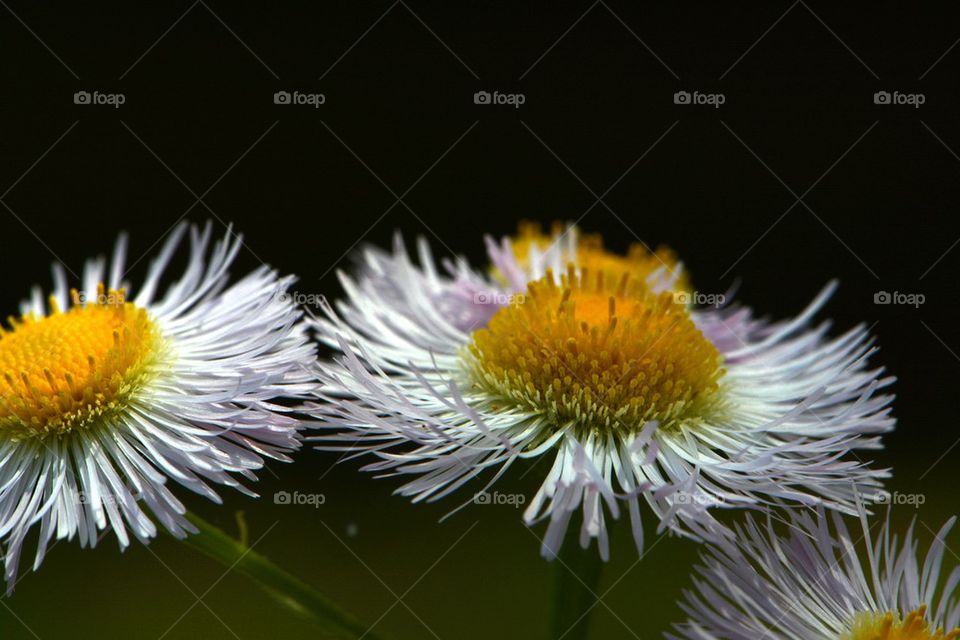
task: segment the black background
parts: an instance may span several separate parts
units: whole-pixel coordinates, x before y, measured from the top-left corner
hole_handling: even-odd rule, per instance
[[[833,277],[842,285],[824,313],[840,331],[862,321],[872,326],[882,350],[876,359],[896,375],[898,429],[877,459],[897,468],[892,487],[929,496],[920,517],[933,528],[952,511],[960,341],[958,309],[960,130],[957,123],[960,22],[945,7],[882,3],[556,3],[230,3],[213,1],[135,6],[0,4],[0,228],[3,307],[13,314],[34,283],[49,286],[49,263],[58,259],[78,275],[86,258],[109,251],[119,230],[132,232],[131,259],[148,254],[178,219],[234,223],[246,242],[234,273],[266,263],[299,275],[298,292],[337,296],[336,270],[358,243],[388,244],[394,232],[427,236],[438,255],[462,254],[483,265],[483,234],[510,234],[519,219],[576,220],[620,251],[637,240],[676,248],[701,292],[723,292],[739,278],[739,299],[766,316],[795,314]],[[437,526],[436,519],[459,502],[416,508],[388,495],[397,483],[361,476],[352,462],[327,472],[333,457],[305,451],[294,467],[274,466],[264,479],[259,503],[228,495],[226,508],[194,502],[190,506],[229,529],[233,510],[245,508],[260,549],[374,621],[452,545],[452,549],[406,597],[377,626],[399,638],[442,637],[536,637],[547,611],[551,572],[515,512],[469,513]],[[247,582],[198,557],[167,540],[119,555],[111,539],[92,553],[64,543],[0,610],[3,638],[38,637],[195,637],[312,637],[309,627],[281,613]],[[620,530],[605,585],[612,588],[595,621],[598,637],[654,637],[679,614],[672,604],[687,579],[692,546],[671,540],[636,568],[628,537]],[[269,505],[273,490],[318,487],[331,498],[323,514]],[[281,90],[325,94],[323,106],[275,105],[272,94]],[[122,107],[73,104],[75,91],[124,94]],[[724,94],[722,107],[674,104],[675,91]],[[524,94],[523,106],[473,104],[480,90]],[[873,304],[878,291],[924,294],[921,307]],[[877,91],[923,94],[923,106],[874,104]],[[211,591],[178,622],[178,616],[213,584]],[[535,488],[536,470],[517,486]]]

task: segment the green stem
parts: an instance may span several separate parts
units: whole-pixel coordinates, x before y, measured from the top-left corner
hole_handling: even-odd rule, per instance
[[[208,523],[194,514],[188,512],[187,517],[199,530],[198,534],[188,536],[182,542],[216,560],[225,566],[252,579],[281,605],[312,622],[322,629],[323,637],[341,639],[356,639],[362,637],[372,640],[377,640],[378,636],[332,601],[289,573],[277,566],[264,556],[252,550],[245,544],[235,540],[216,527]]]
[[[581,549],[575,540],[569,540],[562,548],[555,566],[556,574],[550,636],[551,640],[585,640],[588,636],[590,615],[597,604],[598,587],[604,563],[595,549]]]

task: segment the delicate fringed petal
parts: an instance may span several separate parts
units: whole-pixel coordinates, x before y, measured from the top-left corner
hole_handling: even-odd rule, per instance
[[[736,526],[736,541],[713,547],[696,570],[692,588],[686,591],[680,607],[689,618],[666,636],[674,640],[754,640],[765,637],[789,640],[821,640],[825,638],[848,638],[858,616],[894,614],[894,621],[902,620],[912,612],[922,612],[930,631],[955,629],[960,621],[960,604],[951,596],[960,578],[960,568],[953,568],[944,582],[939,580],[944,552],[944,538],[955,522],[953,518],[945,524],[922,560],[918,557],[918,546],[911,526],[900,545],[891,533],[889,516],[877,530],[861,507],[858,511],[861,526],[851,532],[837,513],[830,514],[821,507],[791,512],[782,535],[774,519],[748,518],[745,524]]]
[[[151,265],[144,285],[135,291],[134,305],[144,309],[160,332],[165,349],[148,381],[132,395],[128,404],[106,423],[91,425],[58,435],[0,442],[0,529],[8,587],[12,589],[26,537],[35,527],[40,534],[33,567],[38,568],[52,540],[78,538],[82,546],[94,546],[104,531],[111,530],[124,548],[132,537],[144,543],[157,534],[156,522],[178,538],[194,531],[171,488],[176,484],[219,503],[214,485],[224,485],[254,496],[235,476],[255,481],[253,471],[262,467],[266,458],[284,460],[300,446],[301,421],[274,399],[305,399],[312,388],[316,350],[309,337],[300,311],[285,293],[295,281],[264,266],[231,283],[227,271],[242,243],[232,230],[214,243],[210,224],[201,229],[181,223],[173,231]],[[105,281],[113,289],[123,286],[127,240],[121,234],[109,265],[102,258],[88,261],[82,279],[82,296],[94,300]],[[164,273],[183,237],[189,232],[189,258],[185,271],[169,287],[161,287]],[[55,266],[52,300],[61,311],[69,306],[66,278],[61,267]],[[38,318],[53,312],[36,292],[23,308]]]
[[[438,500],[478,477],[489,486],[518,458],[551,457],[553,464],[523,514],[526,523],[548,522],[541,553],[553,558],[578,510],[583,547],[595,540],[606,558],[608,521],[628,512],[637,547],[643,549],[642,501],[659,521],[659,529],[702,540],[728,541],[732,533],[715,517],[718,509],[759,509],[771,504],[818,505],[854,514],[857,493],[879,494],[887,472],[859,460],[853,452],[880,448],[880,436],[895,426],[888,408],[893,397],[883,392],[894,380],[867,363],[876,349],[863,326],[830,338],[826,324],[811,325],[836,285],[830,284],[795,319],[774,323],[754,318],[750,310],[733,305],[688,310],[697,329],[723,357],[723,411],[674,428],[662,428],[656,421],[627,425],[610,432],[575,422],[557,422],[544,414],[490,395],[471,380],[466,351],[474,332],[526,290],[529,281],[564,272],[577,257],[577,230],[570,229],[543,247],[532,243],[521,261],[508,240],[485,239],[491,263],[490,272],[473,271],[462,259],[448,260],[440,270],[421,239],[416,262],[398,237],[392,252],[365,248],[356,272],[339,274],[346,295],[312,322],[318,339],[334,356],[318,368],[320,390],[311,411],[322,431],[313,438],[321,447],[375,458],[364,469],[407,480],[397,491],[415,500]],[[646,288],[652,292],[672,291],[679,284],[683,266],[663,264],[645,273]]]

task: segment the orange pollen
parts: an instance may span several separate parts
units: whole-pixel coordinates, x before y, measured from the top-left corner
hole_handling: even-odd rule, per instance
[[[947,632],[939,628],[932,630],[925,618],[927,609],[927,605],[922,605],[901,619],[898,615],[892,612],[882,613],[863,613],[854,618],[851,630],[842,636],[840,640],[956,640],[960,635],[960,627]]]
[[[604,272],[592,274],[581,268],[579,277],[572,265],[558,285],[552,273],[528,286],[528,294],[512,305],[498,310],[485,328],[474,332],[468,351],[469,370],[474,385],[491,397],[491,407],[506,404],[549,417],[558,424],[632,434],[650,420],[659,420],[661,429],[695,426],[716,418],[723,408],[721,353],[698,331],[684,305],[676,303],[672,293],[651,294],[642,283],[624,273],[616,282]]]
[[[692,291],[692,287],[675,253],[667,247],[662,246],[651,252],[646,246],[640,243],[631,244],[625,256],[607,251],[604,247],[602,237],[598,234],[585,234],[576,229],[566,231],[564,225],[555,222],[550,234],[544,234],[539,223],[523,222],[518,225],[518,232],[511,242],[514,252],[519,264],[526,266],[533,245],[542,251],[546,250],[566,232],[577,234],[577,246],[576,255],[567,257],[575,260],[578,267],[585,268],[594,273],[601,272],[617,280],[624,274],[628,274],[631,278],[642,282],[659,270],[666,276],[678,273],[673,289],[677,291]]]
[[[51,314],[37,318],[31,313],[17,319],[9,318],[10,329],[0,329],[0,434],[16,439],[68,433],[74,429],[100,424],[123,409],[152,372],[162,346],[161,335],[145,310],[125,301],[125,290],[105,290],[101,283],[96,301],[83,302],[76,290],[72,290],[73,304],[66,312],[60,310],[54,297],[50,298]]]

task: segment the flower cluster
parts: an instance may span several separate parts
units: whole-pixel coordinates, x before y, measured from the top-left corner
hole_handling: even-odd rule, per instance
[[[180,538],[195,532],[174,485],[218,501],[217,484],[255,496],[245,485],[268,458],[282,461],[299,448],[306,428],[315,447],[366,458],[365,470],[403,479],[397,491],[415,502],[440,500],[459,492],[467,497],[455,511],[506,482],[508,469],[520,460],[547,460],[535,496],[516,502],[529,526],[546,523],[540,553],[555,558],[573,526],[581,547],[608,559],[611,521],[628,518],[637,548],[643,551],[644,514],[665,531],[707,543],[703,564],[682,606],[689,617],[667,637],[686,640],[953,640],[960,637],[960,606],[951,594],[960,581],[960,567],[940,578],[949,521],[921,563],[912,528],[900,543],[886,522],[874,538],[864,501],[883,497],[888,472],[863,459],[892,428],[890,378],[873,361],[873,339],[862,324],[835,336],[818,316],[837,285],[830,283],[793,318],[772,322],[719,294],[698,293],[674,251],[637,244],[621,255],[573,226],[556,225],[549,233],[526,223],[515,237],[486,241],[488,264],[477,269],[462,258],[437,262],[422,238],[413,257],[399,235],[391,251],[365,248],[355,269],[339,274],[345,295],[332,304],[318,297],[319,313],[304,315],[288,292],[294,280],[265,266],[235,281],[226,273],[242,244],[232,230],[216,242],[209,227],[177,226],[136,288],[126,279],[126,238],[121,235],[111,260],[89,260],[78,288],[69,288],[64,268],[55,266],[53,291],[46,299],[38,287],[0,335],[0,540],[9,590],[13,588],[28,533],[37,533],[36,569],[52,540],[75,538],[91,547],[109,530],[124,548],[132,537],[147,543],[161,527]],[[164,274],[188,231],[189,249],[185,271],[164,288]],[[843,519],[859,517],[863,534],[856,541]],[[721,514],[744,510],[747,516],[731,526]]]
[[[683,267],[669,250],[648,251],[639,244],[623,257],[606,251],[596,237],[581,237],[575,228],[556,229],[551,236],[526,227],[517,241],[487,242],[492,268],[482,273],[459,260],[442,276],[423,241],[415,264],[398,237],[393,253],[368,248],[357,274],[340,274],[347,297],[313,321],[320,341],[340,354],[321,368],[320,403],[313,412],[330,434],[317,438],[327,447],[367,452],[377,459],[365,468],[413,478],[398,491],[417,500],[438,500],[490,469],[489,488],[517,458],[549,457],[553,465],[523,516],[528,524],[549,520],[541,553],[556,556],[574,512],[581,511],[580,540],[583,547],[596,538],[601,556],[608,556],[607,519],[627,510],[638,547],[642,547],[641,502],[645,502],[664,528],[700,539],[715,540],[731,533],[713,514],[716,508],[817,504],[854,514],[857,494],[878,492],[888,472],[865,465],[853,452],[880,447],[879,436],[894,426],[883,368],[870,367],[871,339],[863,325],[829,338],[826,324],[812,326],[813,318],[834,290],[831,283],[795,319],[773,323],[755,318],[749,309],[735,305],[704,309],[690,307],[689,285]]]

